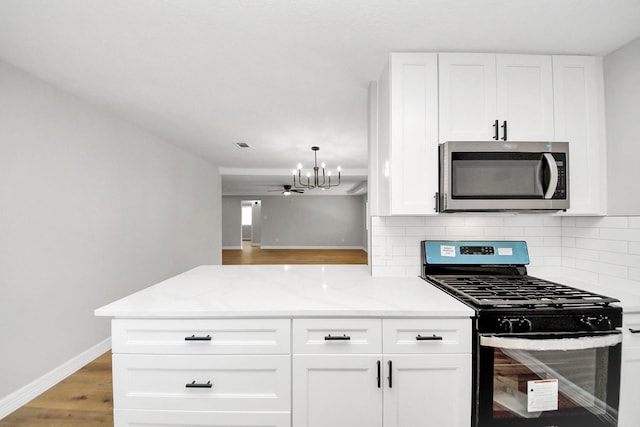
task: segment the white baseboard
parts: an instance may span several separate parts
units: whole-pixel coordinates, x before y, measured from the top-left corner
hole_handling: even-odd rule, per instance
[[[223,246],[222,249],[225,250],[242,250],[242,246]]]
[[[283,246],[276,246],[262,245],[260,249],[331,249],[360,250],[364,250],[366,253],[366,248],[357,246]]]
[[[107,338],[84,352],[78,355],[13,393],[0,400],[0,420],[16,410],[75,372],[106,352],[111,349],[111,338]]]

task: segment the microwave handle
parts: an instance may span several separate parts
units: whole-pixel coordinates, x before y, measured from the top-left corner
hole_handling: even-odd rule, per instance
[[[558,183],[558,170],[556,162],[554,158],[551,153],[544,153],[543,156],[544,160],[546,161],[550,171],[550,180],[549,185],[544,195],[544,199],[551,199],[556,191]]]

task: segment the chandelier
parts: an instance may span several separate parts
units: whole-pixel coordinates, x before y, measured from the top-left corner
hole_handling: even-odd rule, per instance
[[[317,188],[323,189],[329,189],[340,185],[341,173],[341,167],[337,167],[338,180],[337,184],[331,182],[332,172],[328,170],[325,175],[325,163],[323,162],[320,167],[318,167],[317,160],[317,153],[320,147],[314,146],[310,148],[314,151],[314,158],[313,177],[311,171],[306,173],[306,182],[302,176],[302,165],[298,164],[297,169],[293,169],[293,184],[294,188],[309,189],[309,190]],[[320,174],[320,168],[321,172],[321,177]],[[297,182],[296,179],[296,174],[297,176]]]

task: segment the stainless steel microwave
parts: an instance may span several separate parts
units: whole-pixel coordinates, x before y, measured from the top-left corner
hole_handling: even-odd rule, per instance
[[[500,141],[485,142],[477,141],[451,141],[439,145],[439,193],[437,199],[437,210],[441,212],[472,211],[564,210],[569,209],[569,142],[522,142]]]

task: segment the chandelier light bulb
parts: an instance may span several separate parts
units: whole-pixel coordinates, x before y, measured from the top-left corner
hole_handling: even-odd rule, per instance
[[[327,171],[329,172],[327,173],[329,177],[333,174],[332,173],[331,171]]]
[[[337,168],[338,173],[342,172],[341,171],[341,167],[339,165]]]
[[[307,178],[310,178],[311,175],[310,172],[307,172]]]
[[[321,166],[323,170],[326,166],[325,162],[322,162],[321,165]]]
[[[296,169],[293,169],[292,172],[293,175],[296,175],[297,171]]]
[[[299,172],[302,168],[302,164],[300,163],[298,163],[297,168]]]

